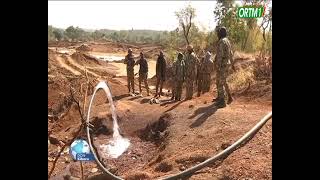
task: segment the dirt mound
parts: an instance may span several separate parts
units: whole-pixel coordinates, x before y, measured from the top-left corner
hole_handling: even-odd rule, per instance
[[[86,59],[91,60],[97,63],[98,64],[100,64],[100,61],[98,59],[91,55],[87,54],[83,54],[83,55]]]
[[[85,44],[84,44],[80,45],[80,46],[76,48],[76,50],[81,51],[91,51],[92,49],[89,45]]]
[[[259,100],[272,101],[272,84],[267,81],[258,81],[253,84],[249,84],[248,87],[243,90],[243,91],[236,94],[238,96],[240,96],[247,99],[254,100],[254,99]]]
[[[50,41],[52,42],[48,42],[48,46],[51,47],[65,47],[74,46],[78,44],[78,42],[74,42],[62,41]]]
[[[100,65],[100,63],[98,59],[92,56],[82,52],[78,52],[74,53],[70,56],[74,59],[77,60],[78,63],[82,65],[98,65],[96,64]]]

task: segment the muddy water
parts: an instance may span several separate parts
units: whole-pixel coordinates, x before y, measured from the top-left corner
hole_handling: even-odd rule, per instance
[[[112,62],[113,61],[119,61],[123,59],[124,59],[125,55],[123,54],[118,54],[106,53],[90,52],[89,54],[96,58],[100,60]]]
[[[116,67],[117,68],[116,73],[117,76],[127,76],[126,67],[126,66],[124,63],[120,62],[112,62],[114,61],[118,61],[123,60],[126,54],[122,53],[109,53],[93,52],[88,53],[98,59],[110,62],[110,64]],[[152,78],[155,75],[156,71],[156,61],[151,59],[147,59],[148,61],[149,70],[148,74],[148,78]],[[139,69],[139,65],[136,65],[134,68],[134,72],[137,73],[138,73]],[[137,58],[134,59],[137,60]],[[136,78],[138,76],[137,74]]]
[[[110,64],[118,68],[116,71],[116,75],[119,76],[127,76],[126,65],[127,64],[121,63],[111,62]],[[148,74],[148,78],[152,78],[156,73],[156,61],[150,60],[148,60],[148,67],[149,69]],[[138,73],[139,71],[139,65],[136,65],[134,68],[134,73]],[[138,76],[139,75],[135,76],[138,77]]]

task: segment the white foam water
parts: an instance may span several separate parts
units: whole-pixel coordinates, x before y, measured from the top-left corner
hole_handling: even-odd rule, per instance
[[[102,148],[103,152],[105,152],[107,156],[113,158],[117,158],[127,150],[127,149],[130,145],[130,141],[127,139],[122,137],[119,132],[119,128],[117,120],[116,110],[113,102],[111,92],[109,88],[105,82],[101,80],[96,87],[91,99],[88,110],[88,116],[89,118],[89,113],[91,109],[91,104],[97,91],[97,90],[102,89],[106,92],[107,97],[110,104],[113,121],[113,137],[108,144],[104,144],[99,147]]]

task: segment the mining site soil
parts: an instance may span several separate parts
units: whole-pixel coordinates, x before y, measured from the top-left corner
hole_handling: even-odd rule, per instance
[[[81,179],[81,163],[73,160],[69,154],[70,140],[75,137],[87,139],[85,130],[78,133],[81,123],[81,118],[86,116],[88,107],[94,88],[100,80],[107,82],[111,90],[116,109],[121,135],[130,140],[130,146],[122,155],[115,159],[108,157],[101,145],[107,144],[112,139],[113,129],[113,121],[111,116],[110,105],[104,92],[98,91],[93,102],[90,118],[91,122],[94,126],[92,130],[93,143],[96,148],[101,160],[112,173],[125,179],[155,179],[182,171],[204,161],[226,148],[240,138],[249,130],[264,116],[272,110],[272,99],[271,84],[267,85],[263,82],[252,86],[244,92],[233,92],[234,101],[224,109],[217,109],[213,106],[212,99],[216,97],[216,88],[213,82],[210,92],[196,98],[196,90],[192,100],[175,102],[170,100],[170,83],[166,83],[164,93],[160,98],[159,104],[149,102],[155,93],[154,86],[155,65],[156,55],[162,47],[151,45],[135,45],[105,42],[89,42],[90,51],[80,51],[76,49],[81,43],[49,43],[48,54],[48,172],[52,169],[53,163],[61,148],[66,147],[59,158],[51,175],[50,179]],[[264,126],[251,141],[231,154],[219,164],[211,165],[195,173],[190,179],[272,179],[272,118]],[[150,96],[146,96],[146,89],[142,85],[143,97],[128,95],[125,66],[121,61],[113,62],[103,61],[93,55],[100,54],[125,57],[127,48],[132,48],[135,56],[141,51],[147,52],[150,72],[149,77],[149,86],[153,87]],[[107,179],[94,161],[82,162],[83,170],[84,179]],[[137,76],[135,82],[135,90],[139,92]],[[87,90],[87,98],[84,98]]]

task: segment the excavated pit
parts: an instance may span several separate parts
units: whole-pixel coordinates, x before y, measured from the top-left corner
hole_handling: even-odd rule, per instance
[[[108,157],[101,146],[103,144],[107,144],[112,138],[113,131],[108,119],[94,118],[92,124],[94,124],[94,129],[92,135],[94,145],[102,161],[112,173],[118,176],[127,177],[127,179],[147,179],[151,177],[143,172],[144,169],[149,166],[151,161],[158,157],[160,152],[165,148],[169,134],[168,126],[170,126],[171,114],[163,114],[158,120],[154,122],[149,124],[143,128],[136,131],[135,135],[130,136],[126,136],[126,134],[121,134],[126,138],[130,140],[130,145],[128,149],[121,155],[117,158],[112,158]],[[172,166],[162,163],[156,168],[156,171],[167,172],[171,170]],[[121,116],[118,120],[121,122]],[[141,171],[140,174],[136,172]],[[121,129],[121,123],[119,128]],[[108,122],[107,124],[103,122]]]

